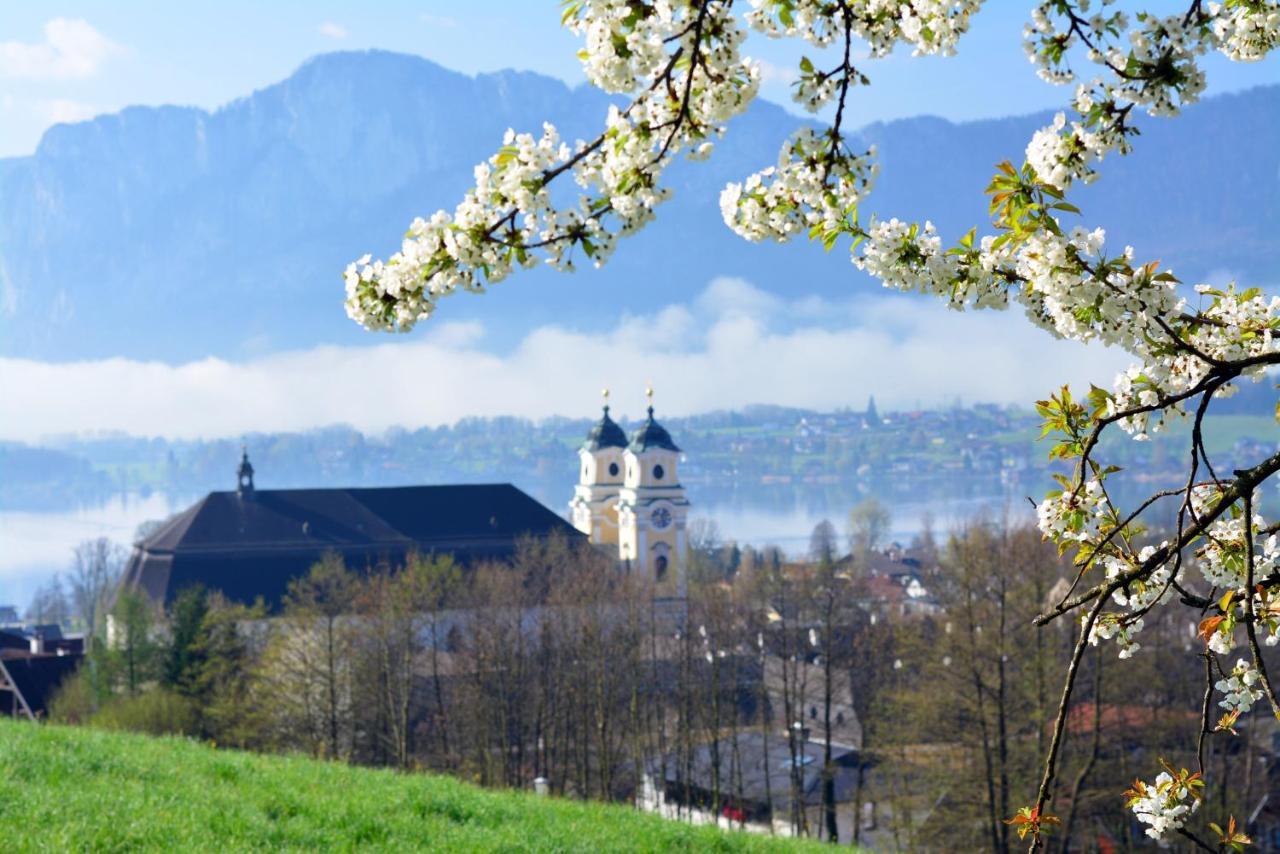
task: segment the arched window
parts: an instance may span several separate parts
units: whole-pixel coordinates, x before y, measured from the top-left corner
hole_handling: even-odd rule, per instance
[[[664,478],[665,472],[664,467],[660,464],[656,464],[653,469],[653,475],[656,480],[660,480]]]
[[[612,462],[609,466],[609,472],[610,476],[615,477],[619,474],[619,467],[616,462]]]
[[[670,567],[670,547],[665,543],[655,543],[652,549],[654,573],[656,581],[661,582],[666,578]]]

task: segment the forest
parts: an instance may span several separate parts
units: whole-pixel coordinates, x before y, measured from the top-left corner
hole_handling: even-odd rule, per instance
[[[227,601],[215,591],[187,588],[163,612],[139,594],[103,586],[97,612],[86,615],[99,636],[78,674],[50,705],[52,721],[188,736],[221,745],[417,771],[447,772],[489,787],[526,790],[539,778],[552,794],[633,804],[654,780],[665,781],[668,815],[689,820],[707,811],[733,822],[886,850],[1010,850],[1018,834],[1007,818],[1037,775],[1059,702],[1051,682],[1069,661],[1077,633],[1066,622],[1037,630],[1026,618],[1062,593],[1069,567],[1032,527],[978,518],[938,540],[928,530],[905,549],[885,542],[887,511],[871,502],[851,514],[846,538],[829,522],[816,527],[806,559],[719,542],[714,530],[696,531],[687,603],[662,598],[591,549],[559,541],[526,541],[511,562],[462,568],[447,557],[420,555],[402,567],[349,566],[332,556],[295,581],[279,611]],[[1265,723],[1243,722],[1200,734],[1200,669],[1187,651],[1198,642],[1193,629],[1165,617],[1146,627],[1142,654],[1122,660],[1096,647],[1083,659],[1067,721],[1062,786],[1051,807],[1062,823],[1048,839],[1059,850],[1128,850],[1143,839],[1121,796],[1137,768],[1159,761],[1186,766],[1197,759],[1247,781],[1216,807],[1245,815],[1268,790]],[[788,767],[763,816],[749,792],[753,749],[762,742]],[[57,591],[36,604],[35,618],[56,618]],[[812,779],[801,772],[809,749],[826,754]],[[857,758],[847,769],[830,758],[850,746]],[[694,766],[711,751],[710,778]]]

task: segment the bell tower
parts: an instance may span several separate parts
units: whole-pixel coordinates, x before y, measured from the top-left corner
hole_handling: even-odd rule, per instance
[[[678,465],[681,453],[668,432],[654,419],[653,390],[648,388],[646,394],[649,403],[647,419],[634,433],[623,454],[623,483],[618,495],[619,555],[626,565],[682,597],[686,595],[687,520],[689,505],[684,488],[679,482]]]
[[[619,533],[617,499],[623,484],[623,456],[627,443],[626,435],[609,414],[609,392],[606,388],[602,393],[604,400],[602,416],[592,427],[579,451],[579,480],[570,503],[572,522],[577,529],[588,535],[592,544],[617,545]]]
[[[251,497],[254,491],[254,481],[253,483],[254,470],[249,460],[247,453],[247,446],[242,445],[242,458],[237,471],[237,493],[242,498]]]

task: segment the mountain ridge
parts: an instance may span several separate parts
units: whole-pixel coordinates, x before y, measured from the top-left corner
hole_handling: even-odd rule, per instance
[[[420,57],[383,51],[351,51],[313,56],[288,77],[210,111],[190,106],[132,107],[82,123],[52,127],[30,157],[0,160],[0,356],[63,360],[115,356],[173,361],[213,355],[231,359],[312,345],[372,342],[342,314],[339,271],[365,251],[385,256],[412,217],[453,205],[469,185],[472,166],[490,154],[506,127],[535,130],[551,119],[570,140],[597,129],[609,99],[597,90],[522,70],[466,76]],[[772,103],[760,102],[734,122],[709,164],[676,163],[669,176],[675,193],[652,226],[622,245],[605,269],[566,276],[547,270],[524,271],[480,301],[465,295],[444,304],[438,317],[483,322],[492,346],[506,346],[548,322],[592,328],[690,298],[716,275],[738,275],[781,295],[849,296],[868,283],[839,251],[826,255],[809,245],[753,246],[738,239],[719,223],[718,188],[772,162],[782,139],[805,120]],[[1194,278],[1228,270],[1244,277],[1274,279],[1280,252],[1270,237],[1280,220],[1274,176],[1280,163],[1280,85],[1207,99],[1178,121],[1147,121],[1135,155],[1105,163],[1103,180],[1073,195],[1092,224]],[[1020,158],[1026,140],[1052,113],[957,123],[931,116],[874,123],[854,133],[854,145],[879,144],[883,175],[866,208],[887,216],[931,218],[948,239],[985,220],[984,185],[995,161]],[[1158,204],[1141,194],[1154,185]]]

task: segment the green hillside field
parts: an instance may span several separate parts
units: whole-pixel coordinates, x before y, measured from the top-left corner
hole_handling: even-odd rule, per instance
[[[360,768],[297,757],[266,756],[222,750],[181,738],[159,738],[80,728],[0,720],[0,838],[4,851],[93,851],[396,850],[489,851],[750,851],[817,850],[818,843],[795,842],[668,821],[621,806],[577,802],[522,793],[487,791],[447,777]]]

